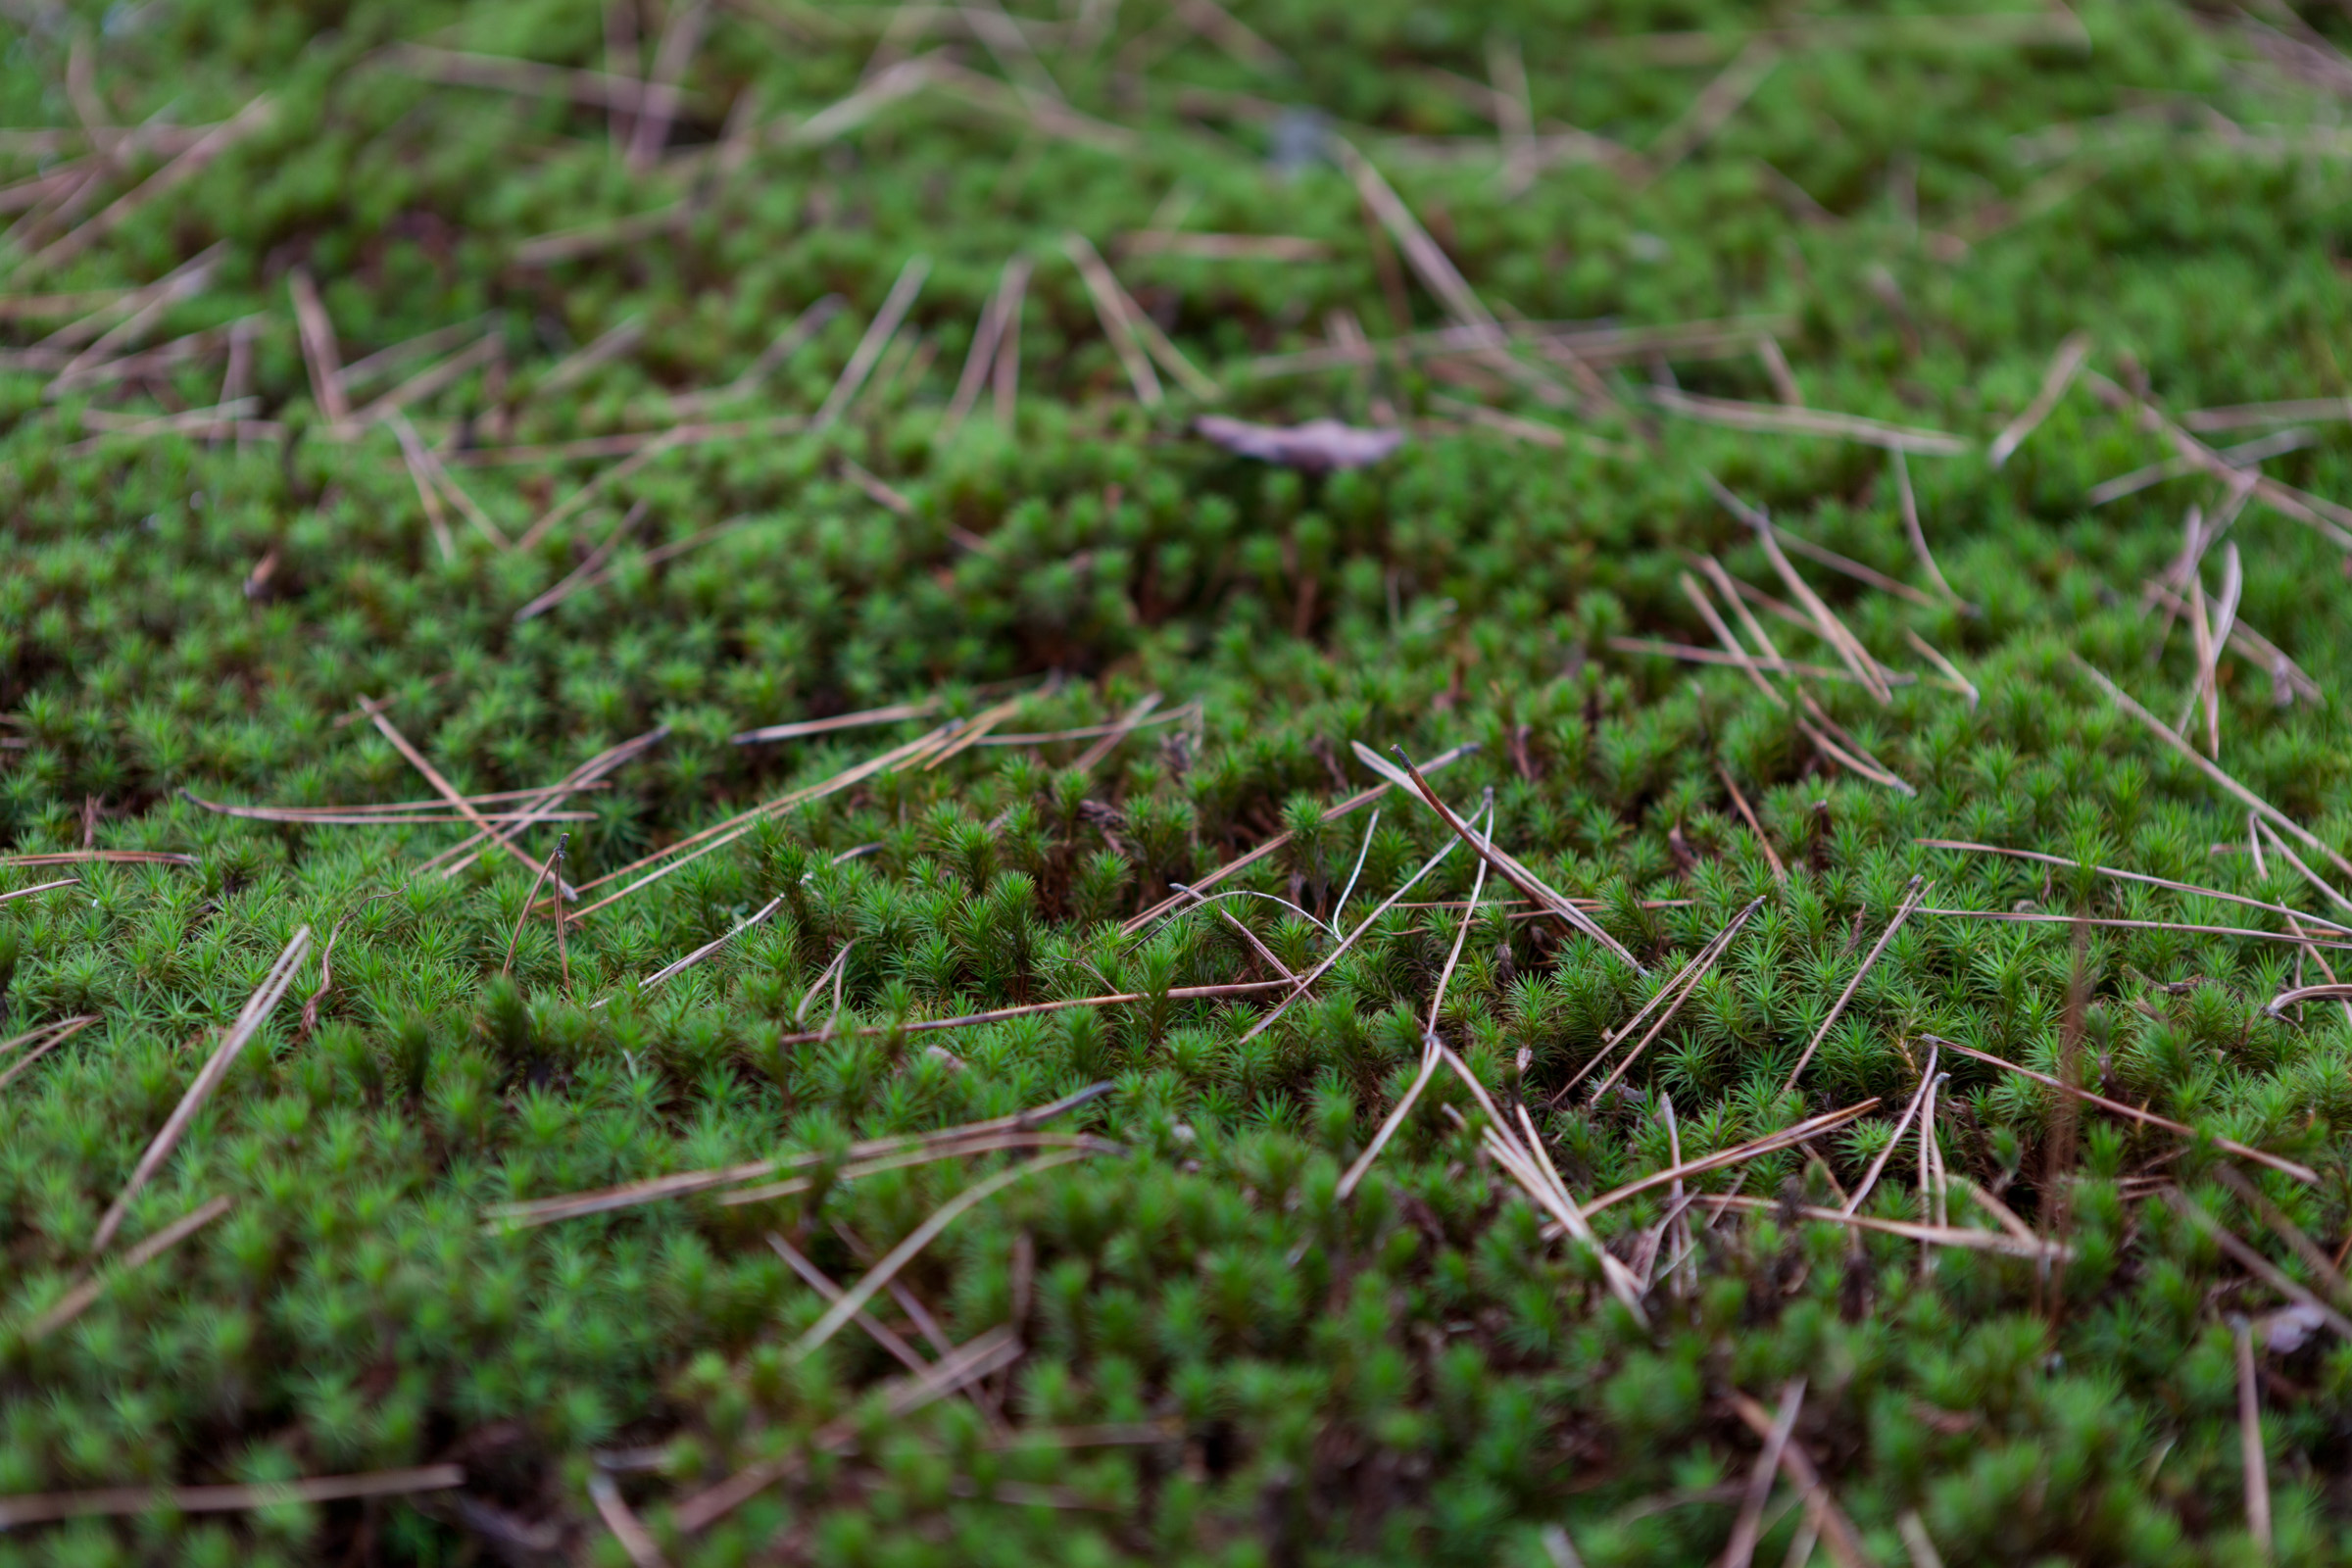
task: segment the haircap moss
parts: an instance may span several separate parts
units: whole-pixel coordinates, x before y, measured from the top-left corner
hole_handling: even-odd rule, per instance
[[[2116,3],[1973,13],[1600,0],[1579,7],[601,5],[29,6],[0,67],[10,278],[0,323],[0,1565],[128,1561],[1568,1562],[2342,1560],[2352,1201],[2352,787],[2333,591],[2348,567],[2341,7]],[[1454,819],[1398,785],[1400,749]]]

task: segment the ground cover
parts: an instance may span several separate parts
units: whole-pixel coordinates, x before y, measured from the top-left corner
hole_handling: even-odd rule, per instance
[[[2352,1035],[2347,592],[2350,19],[2341,9],[2089,4],[1989,13],[1685,4],[833,6],[756,0],[440,6],[11,3],[1,88],[0,502],[0,1562],[1907,1562],[2339,1560],[2352,1543]]]

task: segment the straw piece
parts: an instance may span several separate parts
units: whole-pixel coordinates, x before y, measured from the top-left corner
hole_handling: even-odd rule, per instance
[[[88,1250],[93,1258],[104,1251],[127,1217],[130,1202],[170,1156],[181,1136],[292,982],[312,940],[307,924],[294,933],[141,1158],[119,1196],[101,1220]]]

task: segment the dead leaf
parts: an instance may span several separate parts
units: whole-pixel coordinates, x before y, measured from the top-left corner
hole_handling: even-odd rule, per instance
[[[1387,457],[1404,442],[1403,430],[1354,427],[1330,418],[1320,418],[1293,427],[1254,423],[1217,416],[1202,416],[1195,420],[1196,429],[1212,442],[1239,455],[1312,472],[1367,466]]]

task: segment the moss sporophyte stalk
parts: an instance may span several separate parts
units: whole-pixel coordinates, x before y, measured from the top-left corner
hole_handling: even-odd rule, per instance
[[[1464,8],[1196,0],[856,7],[781,1],[91,6],[20,6],[0,83],[0,1564],[652,1563],[2328,1563],[2352,1556],[2342,1435],[2352,1428],[2352,808],[2345,136],[2352,19],[2332,5],[1766,8],[1728,0]]]

